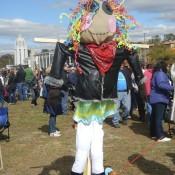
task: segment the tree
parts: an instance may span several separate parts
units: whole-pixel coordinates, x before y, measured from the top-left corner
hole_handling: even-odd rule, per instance
[[[155,44],[159,44],[161,41],[161,39],[159,35],[156,35],[152,37],[152,42]]]
[[[153,46],[150,50],[149,55],[151,62],[156,62],[161,59],[165,60],[168,63],[172,63],[173,61],[174,59],[175,61],[175,51],[170,48],[169,48],[163,44],[157,44]]]
[[[153,44],[160,44],[161,42],[161,37],[159,35],[155,35],[153,36],[152,37],[152,38],[148,40],[148,42],[146,43]]]
[[[0,56],[0,68],[6,67],[5,66],[10,64],[14,64],[14,55],[9,54],[5,54],[5,55]]]
[[[175,40],[175,35],[171,33],[169,34],[165,34],[164,37],[164,41],[171,41]]]

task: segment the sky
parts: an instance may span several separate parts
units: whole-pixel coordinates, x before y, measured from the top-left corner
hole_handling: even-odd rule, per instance
[[[37,49],[44,48],[53,48],[54,44],[38,43],[33,42],[33,38],[38,37],[57,38],[61,39],[65,37],[67,29],[68,23],[68,19],[65,18],[61,21],[59,17],[61,13],[70,13],[72,9],[76,7],[78,0],[0,0],[0,54],[5,52],[9,52],[13,51],[15,43],[16,37],[21,34],[25,39],[29,48],[33,48]],[[138,28],[129,32],[129,37],[131,41],[144,41],[144,34],[147,41],[150,37],[158,34],[163,37],[164,34],[171,33],[175,33],[175,0],[125,0],[125,3],[128,13],[129,14],[135,17],[135,19],[141,24]]]

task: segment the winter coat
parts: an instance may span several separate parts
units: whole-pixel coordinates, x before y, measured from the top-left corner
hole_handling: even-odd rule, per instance
[[[9,76],[8,82],[8,86],[7,87],[9,88],[7,88],[9,92],[14,91],[15,91],[16,87],[15,74],[14,76],[13,74]]]
[[[27,68],[23,71],[25,71],[25,82],[30,83],[31,83],[34,77],[34,76],[33,72],[31,68]]]
[[[25,82],[25,71],[21,68],[20,67],[16,74],[16,83],[21,83]]]
[[[164,73],[161,69],[160,71],[156,71],[153,75],[152,81],[152,85],[150,97],[150,103],[152,104],[159,103],[163,103],[168,104],[170,99],[170,92],[173,91],[173,86],[170,85],[170,82],[168,77],[166,73]]]

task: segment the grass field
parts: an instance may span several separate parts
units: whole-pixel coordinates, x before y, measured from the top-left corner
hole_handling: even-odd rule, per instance
[[[29,101],[23,102],[19,102],[15,105],[9,105],[9,115],[11,124],[10,131],[10,141],[8,142],[1,138],[0,142],[1,146],[3,165],[4,169],[0,171],[0,175],[69,175],[74,160],[75,150],[75,130],[72,129],[72,112],[69,112],[67,116],[61,116],[57,118],[57,125],[60,129],[62,133],[62,137],[54,138],[49,137],[47,132],[48,122],[48,116],[42,113],[42,106],[43,102],[40,98],[39,104],[36,108],[32,108]],[[175,135],[171,142],[167,143],[158,143],[150,139],[147,125],[135,120],[130,120],[128,126],[122,125],[119,129],[111,127],[109,118],[104,124],[104,129],[105,133],[104,138],[104,165],[110,165],[117,171],[119,175],[175,175]],[[127,160],[134,161],[133,165],[129,164]],[[6,130],[3,134],[6,135]],[[140,154],[144,156],[137,156]]]

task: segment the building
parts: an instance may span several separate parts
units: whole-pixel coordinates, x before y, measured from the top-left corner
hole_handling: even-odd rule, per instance
[[[175,50],[175,40],[171,41],[167,41],[162,43],[167,46],[167,47],[173,49],[171,50]]]
[[[27,45],[23,37],[19,35],[16,40],[15,47],[15,56],[14,65],[19,65],[19,64],[23,65],[27,64],[27,62],[26,58],[28,58],[28,50]]]
[[[25,62],[27,66],[28,65],[30,68],[34,69],[36,67],[36,63],[35,56],[36,52],[35,49],[29,49],[28,52],[28,56],[29,57],[25,58]]]
[[[138,44],[140,43],[136,43],[134,44],[133,42],[132,46],[137,49],[140,62],[144,64],[149,62],[149,57],[148,57],[150,46],[149,44],[142,43]]]
[[[35,66],[41,69],[41,68],[45,68],[44,69],[49,67],[52,63],[53,59],[54,51],[50,51],[48,52],[42,52],[40,53],[35,55]]]

